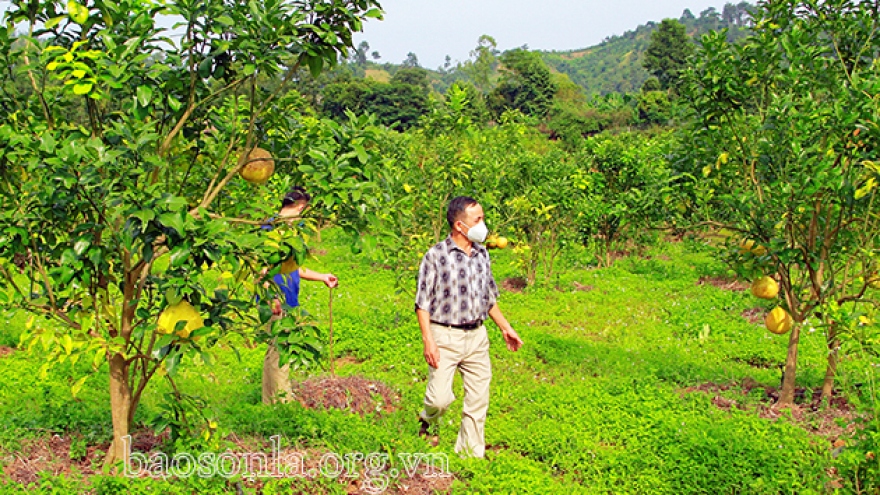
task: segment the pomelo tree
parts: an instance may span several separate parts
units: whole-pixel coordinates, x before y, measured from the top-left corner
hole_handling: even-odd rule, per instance
[[[627,241],[635,240],[651,225],[671,225],[680,214],[680,202],[671,184],[667,155],[673,141],[668,133],[660,133],[654,136],[635,133],[622,133],[615,136],[604,133],[587,139],[576,157],[579,164],[578,172],[573,180],[585,197],[578,203],[575,224],[579,232],[580,240],[585,246],[595,246],[597,262],[602,266],[609,266],[613,263],[612,252],[615,246],[624,247]]]
[[[249,152],[258,146],[275,152],[280,165],[284,144],[278,140],[278,115],[294,118],[286,88],[302,65],[316,74],[345,54],[365,19],[382,15],[374,0],[270,0],[232,1],[72,0],[68,2],[12,0],[0,38],[0,56],[8,63],[0,78],[0,175],[0,274],[3,279],[0,303],[47,318],[31,326],[32,341],[47,350],[50,363],[87,358],[97,367],[108,364],[114,440],[105,460],[109,464],[124,458],[122,438],[128,435],[142,394],[153,376],[172,375],[184,356],[202,353],[226,333],[237,331],[252,335],[272,315],[265,292],[255,312],[254,293],[263,291],[262,284],[253,282],[262,266],[274,266],[277,258],[305,253],[299,228],[280,225],[268,236],[258,226],[278,208],[278,195],[291,183],[277,175],[265,186],[250,185],[238,177]],[[156,326],[160,311],[185,301],[203,317],[203,327],[192,330],[183,319],[170,331]],[[352,200],[357,206],[344,211],[365,212],[365,201],[337,190],[355,190],[363,175],[346,168],[347,181],[334,190],[322,183],[319,197]],[[173,31],[161,25],[177,21]]]
[[[780,285],[780,301],[795,322],[790,333],[779,402],[784,406],[794,402],[799,339],[806,319],[826,329],[828,350],[827,370],[822,392],[826,398],[832,393],[841,335],[838,317],[842,311],[851,315],[877,304],[878,298],[870,282],[877,272],[880,247],[876,152],[880,133],[880,65],[876,59],[880,44],[876,2],[851,0],[759,2],[754,14],[753,34],[735,45],[726,41],[724,32],[706,34],[686,78],[688,82],[684,94],[695,123],[682,135],[681,170],[702,178],[695,183],[712,222],[736,233],[727,252],[741,274],[753,278],[772,274]]]

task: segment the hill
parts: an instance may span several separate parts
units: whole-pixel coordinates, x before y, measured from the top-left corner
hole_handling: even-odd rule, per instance
[[[545,61],[551,69],[568,75],[573,82],[584,88],[587,94],[601,94],[635,92],[639,90],[649,74],[642,66],[643,55],[650,43],[652,33],[660,23],[650,22],[618,36],[611,36],[598,45],[578,50],[541,52]],[[727,4],[720,13],[714,8],[707,9],[696,16],[686,9],[678,20],[685,25],[689,34],[697,41],[704,34],[712,30],[729,29],[728,36],[732,41],[745,36],[749,28],[749,10],[752,6],[744,1],[737,4]]]

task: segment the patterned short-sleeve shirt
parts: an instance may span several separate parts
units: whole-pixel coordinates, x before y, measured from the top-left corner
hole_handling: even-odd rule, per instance
[[[489,310],[496,304],[499,292],[493,276],[488,252],[482,244],[473,243],[469,257],[450,237],[428,249],[422,260],[418,277],[415,307],[427,311],[431,320],[443,324],[458,325],[487,320]]]

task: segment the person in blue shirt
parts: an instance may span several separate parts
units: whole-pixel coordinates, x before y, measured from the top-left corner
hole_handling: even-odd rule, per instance
[[[273,321],[280,319],[288,311],[299,306],[300,280],[321,281],[330,289],[338,285],[338,278],[330,273],[319,273],[297,265],[294,257],[283,262],[279,273],[273,277],[273,281],[278,287],[283,297],[273,300]],[[264,359],[262,379],[262,400],[266,405],[278,400],[287,401],[290,390],[289,364],[279,368],[279,354],[275,345],[270,342]],[[273,229],[272,222],[293,220],[301,217],[308,205],[311,198],[304,188],[297,186],[283,197],[281,208],[276,216],[263,226],[264,231]],[[263,268],[263,274],[268,273],[269,267]]]

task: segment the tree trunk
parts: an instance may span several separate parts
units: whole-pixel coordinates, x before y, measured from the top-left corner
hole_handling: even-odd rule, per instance
[[[823,383],[821,398],[824,401],[830,401],[832,396],[837,365],[839,356],[837,348],[839,344],[836,334],[836,329],[832,324],[830,331],[828,346],[828,351],[826,372]]]
[[[110,467],[115,463],[121,461],[127,461],[123,438],[130,434],[130,414],[132,394],[129,384],[129,365],[122,354],[116,353],[109,359],[110,375],[110,394],[113,438],[111,446],[105,457],[105,467]]]
[[[797,360],[799,337],[801,327],[801,323],[795,323],[792,329],[789,342],[781,390],[778,405],[785,406],[789,406],[793,404],[794,400],[797,365]]]
[[[611,245],[612,245],[611,241],[610,236],[606,236],[605,245],[605,267],[610,267],[611,265]]]

